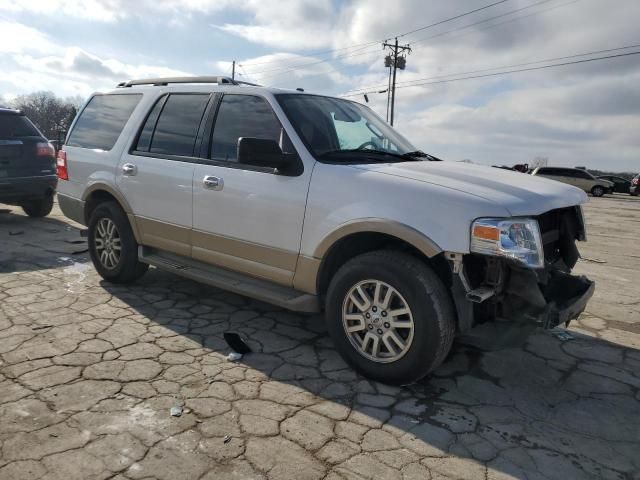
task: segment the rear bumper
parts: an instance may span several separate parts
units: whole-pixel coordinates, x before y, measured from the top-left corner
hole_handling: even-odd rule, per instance
[[[81,200],[64,194],[58,193],[58,203],[61,210],[64,215],[74,221],[83,225],[86,225],[84,214],[85,202]]]
[[[19,203],[24,201],[41,199],[54,193],[57,186],[57,175],[47,175],[45,176],[6,178],[0,178],[0,202],[7,203]]]
[[[632,195],[636,195],[640,194],[640,185],[632,185],[630,188],[630,194]]]

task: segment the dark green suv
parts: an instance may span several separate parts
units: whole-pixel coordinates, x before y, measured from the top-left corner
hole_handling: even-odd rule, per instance
[[[48,215],[51,211],[53,206],[53,198],[57,184],[55,157],[55,151],[53,147],[42,134],[22,112],[12,109],[0,108],[0,202],[7,204],[20,205],[28,216],[41,217]]]

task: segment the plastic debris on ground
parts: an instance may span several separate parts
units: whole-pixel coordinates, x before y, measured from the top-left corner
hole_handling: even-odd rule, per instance
[[[172,408],[171,406],[170,412],[171,416],[178,417],[180,417],[181,416],[183,412],[183,408],[180,406],[173,406]]]
[[[242,354],[246,354],[251,352],[251,349],[241,337],[238,333],[232,332],[224,332],[223,337],[226,342],[233,351]]]
[[[243,358],[243,354],[236,352],[230,352],[227,357],[227,361],[234,362],[236,362]]]
[[[555,337],[561,341],[566,341],[573,340],[575,337],[568,332],[563,330],[555,330],[550,332]]]

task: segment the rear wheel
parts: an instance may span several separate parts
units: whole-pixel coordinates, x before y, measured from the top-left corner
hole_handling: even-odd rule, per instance
[[[345,264],[335,275],[331,282],[327,295],[326,313],[328,329],[338,350],[348,363],[367,377],[386,383],[405,384],[419,380],[440,365],[450,350],[455,330],[455,317],[451,300],[442,282],[428,266],[407,254],[391,251],[377,251],[358,256]]]
[[[48,195],[43,198],[38,200],[34,200],[23,203],[21,206],[23,210],[28,216],[38,218],[47,216],[52,210],[53,206],[53,195]]]
[[[96,270],[104,279],[114,283],[130,283],[142,276],[148,270],[148,265],[138,261],[138,246],[126,215],[122,210],[119,205],[114,202],[106,202],[97,206],[91,214],[89,222],[88,235],[89,252]]]
[[[596,185],[592,188],[591,192],[594,197],[601,197],[606,193],[604,187]]]

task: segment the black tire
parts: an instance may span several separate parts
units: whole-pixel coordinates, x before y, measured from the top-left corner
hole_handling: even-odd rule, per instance
[[[25,202],[21,206],[24,212],[30,217],[39,218],[47,216],[52,211],[54,200],[52,195],[48,195],[42,199]]]
[[[380,250],[364,254],[354,258],[341,267],[331,280],[326,299],[326,319],[329,332],[339,352],[348,363],[365,376],[384,383],[395,384],[409,384],[422,378],[439,366],[450,351],[455,332],[455,314],[451,299],[444,285],[434,272],[424,263],[409,255],[395,251]],[[406,301],[411,312],[414,326],[413,340],[404,355],[389,363],[380,363],[365,357],[350,340],[342,320],[343,310],[349,291],[360,282],[369,279],[374,279],[385,283],[394,288]]]
[[[592,195],[595,197],[603,197],[606,192],[606,191],[603,186],[595,185],[591,190]]]
[[[88,226],[88,243],[90,256],[97,271],[106,281],[123,284],[130,283],[141,277],[148,270],[148,265],[138,261],[138,246],[125,213],[116,202],[105,202],[98,205],[91,214]],[[120,251],[117,262],[110,268],[103,263],[96,247],[96,238],[100,236],[97,225],[106,218],[114,224],[120,239]]]

